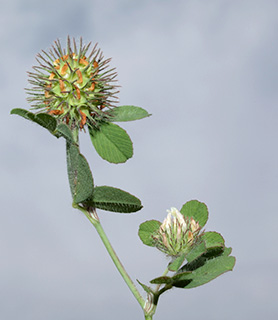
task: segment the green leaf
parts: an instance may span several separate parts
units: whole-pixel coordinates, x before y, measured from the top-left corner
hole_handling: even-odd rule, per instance
[[[91,140],[98,154],[105,160],[112,163],[125,163],[128,159],[132,157],[133,153],[133,149],[132,142],[126,131],[117,125],[112,123],[105,123],[97,130],[89,129]]]
[[[198,221],[200,226],[203,227],[206,223],[208,219],[208,211],[207,206],[203,203],[196,200],[191,200],[183,205],[182,209],[179,211],[186,217],[192,218],[196,221]]]
[[[224,247],[225,246],[225,242],[224,239],[221,234],[220,234],[216,232],[205,232],[202,236],[202,238],[205,242],[206,248],[210,248],[220,246]]]
[[[68,175],[70,187],[74,203],[78,204],[84,202],[93,195],[94,186],[92,174],[88,164],[84,156],[79,152],[79,148],[75,145],[67,142],[67,161]]]
[[[192,271],[192,273],[187,275],[186,274],[181,278],[184,280],[189,279],[187,280],[191,280],[189,283],[184,286],[184,288],[192,288],[197,287],[209,282],[224,273],[232,270],[235,264],[235,258],[231,256],[221,256],[208,260],[207,260],[205,264],[202,266]],[[176,285],[175,280],[173,284],[175,287]]]
[[[51,132],[52,132],[56,129],[57,123],[56,119],[52,116],[48,114],[42,113],[35,115],[35,122],[42,126],[43,127],[47,129]]]
[[[170,271],[177,271],[183,263],[186,257],[186,253],[183,253],[183,254],[176,258],[171,262],[168,265],[169,272]]]
[[[162,276],[157,278],[156,278],[150,281],[150,283],[155,284],[172,284],[173,282],[172,278],[167,276]]]
[[[20,116],[31,121],[36,123],[50,131],[52,133],[54,132],[57,126],[57,122],[55,118],[52,116],[48,114],[44,113],[34,114],[31,112],[27,110],[19,108],[16,108],[11,110],[11,114],[15,114]]]
[[[127,213],[135,212],[141,209],[142,207],[141,201],[137,198],[129,193],[119,189],[107,186],[98,186],[100,187],[95,187],[94,192],[92,198],[88,200],[86,204],[100,209],[114,212]]]
[[[114,108],[111,110],[112,120],[114,122],[118,122],[129,121],[138,120],[150,116],[150,114],[145,110],[143,108],[130,105],[124,105],[126,106],[121,106]]]
[[[146,221],[140,225],[139,229],[138,234],[142,242],[146,245],[151,246],[153,247],[154,245],[152,237],[153,234],[157,232],[161,224],[162,223],[156,220],[148,220],[150,221]]]
[[[196,259],[206,252],[207,251],[206,248],[204,241],[201,242],[192,247],[191,251],[187,254],[186,258],[188,262],[190,262]]]
[[[188,272],[179,273],[172,277],[172,284],[174,287],[183,288],[189,284],[192,280],[190,277],[192,272],[190,271],[186,271]]]
[[[24,118],[29,120],[34,121],[35,117],[35,115],[31,112],[27,110],[19,108],[15,108],[11,110],[10,114],[15,114],[20,116]]]
[[[223,252],[222,255],[223,256],[229,256],[231,254],[232,250],[231,246],[230,248],[228,248],[226,247]]]
[[[60,123],[57,127],[56,131],[57,133],[55,134],[59,137],[62,136],[69,142],[74,143],[74,140],[72,132],[69,127],[69,126],[64,123]]]

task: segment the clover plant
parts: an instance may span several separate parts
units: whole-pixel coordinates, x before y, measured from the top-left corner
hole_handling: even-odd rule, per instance
[[[145,293],[145,299],[141,294],[127,273],[111,245],[103,229],[96,209],[122,213],[130,213],[139,211],[142,207],[141,201],[133,195],[118,188],[107,186],[96,186],[92,172],[86,159],[80,151],[79,136],[80,131],[88,132],[92,143],[100,157],[111,163],[124,163],[133,156],[133,144],[127,132],[115,123],[141,119],[151,116],[145,109],[132,105],[116,106],[118,89],[115,69],[109,67],[110,59],[104,59],[103,53],[95,46],[90,50],[91,43],[84,45],[80,37],[78,45],[75,39],[68,37],[66,49],[63,49],[59,40],[55,41],[51,49],[47,52],[43,51],[37,57],[38,65],[33,67],[33,71],[29,73],[29,81],[32,87],[27,89],[28,99],[31,105],[31,111],[18,108],[12,109],[11,114],[16,114],[33,122],[46,129],[55,137],[65,139],[68,177],[72,200],[72,206],[82,212],[86,216],[96,229],[115,265],[144,312],[145,319],[152,319],[160,296],[171,288],[188,289],[203,285],[224,273],[232,270],[235,264],[235,258],[231,255],[231,248],[227,248],[221,233],[205,231],[204,227],[208,219],[208,210],[205,204],[196,200],[187,201],[180,209],[172,207],[163,221],[151,220],[142,223],[139,227],[139,236],[143,244],[157,249],[167,256],[169,260],[163,273],[159,275],[148,284],[144,284],[137,280]]]

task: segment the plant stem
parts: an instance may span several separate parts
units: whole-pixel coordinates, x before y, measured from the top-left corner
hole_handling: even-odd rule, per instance
[[[152,320],[152,315],[145,315],[145,320]]]
[[[96,229],[100,237],[110,256],[119,272],[136,299],[144,311],[145,301],[141,295],[133,282],[127,273],[123,266],[114,250],[103,229],[101,225],[95,209],[96,208],[91,208],[90,212],[79,206],[74,206],[83,212]],[[149,317],[145,319],[152,319],[152,317]]]

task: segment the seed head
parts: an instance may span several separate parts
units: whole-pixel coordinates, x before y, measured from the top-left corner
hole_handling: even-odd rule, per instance
[[[37,109],[39,113],[47,113],[56,117],[58,121],[67,123],[72,129],[77,127],[81,129],[86,125],[92,128],[96,128],[103,121],[109,121],[111,117],[110,112],[114,105],[118,100],[116,96],[116,86],[113,84],[117,75],[114,69],[109,69],[108,64],[111,59],[104,60],[102,52],[95,45],[89,53],[90,44],[84,46],[81,37],[78,50],[74,37],[72,40],[68,36],[67,49],[62,49],[59,39],[57,40],[48,52],[43,51],[37,57],[38,66],[33,66],[34,72],[29,72],[29,82],[32,86],[31,90],[26,88],[28,95],[27,101],[31,102],[32,109]]]

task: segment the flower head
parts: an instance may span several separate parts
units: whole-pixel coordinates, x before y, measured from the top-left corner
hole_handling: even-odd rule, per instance
[[[67,49],[62,49],[59,39],[55,43],[48,52],[42,51],[42,54],[38,54],[37,60],[40,65],[32,67],[36,72],[29,72],[29,82],[34,87],[26,90],[29,95],[27,100],[32,103],[32,108],[37,109],[39,113],[47,113],[53,115],[61,122],[66,122],[72,128],[78,127],[82,130],[86,124],[93,128],[103,121],[109,121],[110,117],[109,112],[117,101],[114,82],[117,74],[114,69],[108,69],[108,64],[111,59],[104,60],[102,52],[95,45],[89,53],[90,44],[84,46],[80,37],[80,43],[78,49],[75,39],[71,40],[68,36]]]
[[[168,212],[167,216],[161,225],[157,233],[153,237],[154,243],[157,248],[161,251],[165,253],[170,256],[178,256],[183,253],[188,251],[192,245],[196,242],[201,228],[200,229],[199,223],[192,218],[184,217],[177,209],[172,207]]]

